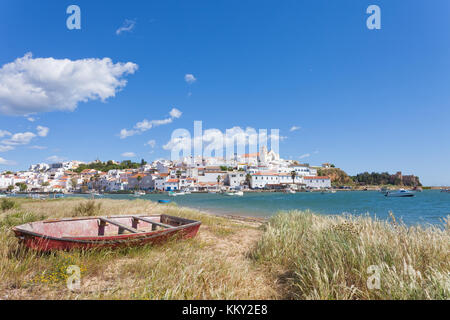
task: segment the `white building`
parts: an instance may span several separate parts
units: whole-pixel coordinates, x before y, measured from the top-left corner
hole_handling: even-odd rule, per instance
[[[232,172],[228,172],[225,177],[224,183],[232,188],[238,187],[242,186],[245,182],[246,178],[246,173],[243,171],[234,171]]]
[[[302,176],[297,176],[293,179],[291,174],[286,173],[266,172],[259,172],[255,174],[252,174],[251,181],[251,189],[262,189],[268,187],[268,188],[279,187],[285,187],[289,185],[294,184],[300,185],[304,183]]]
[[[303,180],[307,188],[318,189],[331,188],[331,179],[328,177],[309,176],[307,177],[303,177]]]

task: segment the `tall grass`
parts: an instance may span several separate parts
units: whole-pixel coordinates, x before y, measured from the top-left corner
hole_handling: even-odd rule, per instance
[[[75,207],[73,211],[73,216],[77,217],[90,216],[95,216],[99,214],[101,210],[101,203],[99,202],[95,202],[95,200],[88,200],[88,201],[81,203],[80,203],[76,206]]]
[[[285,298],[306,299],[448,299],[450,287],[450,232],[448,228],[428,227],[407,227],[393,220],[393,223],[378,221],[369,217],[333,216],[322,216],[306,212],[291,212],[275,215],[265,227],[264,233],[251,255],[254,260],[270,267],[283,283]]]

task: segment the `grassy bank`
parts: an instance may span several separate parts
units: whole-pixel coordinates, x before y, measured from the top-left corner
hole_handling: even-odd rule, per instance
[[[256,263],[246,257],[247,251],[261,235],[257,224],[240,222],[208,215],[172,205],[166,206],[142,200],[129,201],[125,200],[96,200],[92,206],[85,200],[74,199],[35,201],[22,199],[11,208],[0,213],[0,299],[268,299],[277,298],[277,293],[268,275],[260,269]],[[201,220],[202,224],[198,236],[190,240],[166,243],[162,245],[116,250],[59,252],[46,255],[39,255],[19,247],[15,238],[9,230],[11,226],[41,219],[89,215],[138,214],[139,213],[162,213]],[[70,265],[78,265],[81,269],[82,286],[80,292],[72,293],[66,287],[66,268]]]
[[[380,222],[365,216],[360,218],[338,216],[334,217],[317,215],[307,212],[291,212],[277,215],[265,226],[265,231],[252,255],[254,260],[269,267],[276,276],[282,281],[284,286],[283,293],[285,298],[302,299],[448,299],[450,287],[450,233],[448,220],[444,229],[433,227],[406,227],[398,223],[393,215],[390,222]]]
[[[396,223],[378,222],[369,218],[327,217],[301,212],[279,214],[266,223],[230,219],[213,216],[174,205],[160,205],[149,201],[139,200],[132,201],[103,199],[90,202],[81,199],[39,200],[21,199],[11,203],[1,203],[0,212],[0,299],[312,299],[448,299],[450,228],[407,228]],[[202,226],[197,237],[186,241],[174,241],[162,245],[112,250],[61,252],[43,255],[25,250],[19,246],[10,229],[14,225],[50,218],[141,213],[162,213],[201,220]],[[80,292],[71,292],[66,287],[66,267],[77,264],[81,269],[82,286]],[[379,264],[381,276],[380,290],[367,289],[368,267]]]

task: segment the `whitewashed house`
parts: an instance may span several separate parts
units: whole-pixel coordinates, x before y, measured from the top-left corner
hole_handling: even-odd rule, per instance
[[[331,187],[331,180],[329,177],[307,176],[303,177],[303,180],[307,188],[318,189],[332,188]]]
[[[243,171],[235,171],[231,172],[228,172],[225,177],[224,183],[232,188],[239,187],[245,183],[246,177],[246,173]]]

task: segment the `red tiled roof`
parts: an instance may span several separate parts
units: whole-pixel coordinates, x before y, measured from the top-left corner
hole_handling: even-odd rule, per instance
[[[252,175],[261,176],[277,176],[280,174],[273,172],[258,172]]]
[[[139,173],[141,174],[136,174],[128,178],[135,178],[142,177],[142,178],[146,176],[146,174],[145,174]]]
[[[323,177],[317,176],[304,176],[303,179],[306,180],[316,180],[321,179],[325,180],[330,179],[330,177],[324,176]]]

